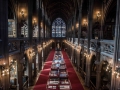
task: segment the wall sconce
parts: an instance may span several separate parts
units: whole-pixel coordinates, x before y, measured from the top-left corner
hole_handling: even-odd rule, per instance
[[[38,51],[41,51],[42,49],[41,45],[38,46]]]
[[[120,66],[116,66],[116,69],[114,73],[118,79],[120,76]]]
[[[97,14],[97,21],[101,16],[100,11],[98,11]]]
[[[29,53],[30,57],[31,57],[35,56],[35,52],[32,50],[33,51],[29,51]]]
[[[43,23],[41,21],[41,27],[43,27]]]
[[[83,20],[83,25],[86,26],[87,26],[87,20],[85,20],[87,19]]]
[[[23,18],[24,18],[24,12],[23,9],[20,13]]]
[[[77,29],[79,27],[79,23],[77,23],[76,26]]]
[[[36,25],[36,19],[34,19],[33,22],[34,25]]]

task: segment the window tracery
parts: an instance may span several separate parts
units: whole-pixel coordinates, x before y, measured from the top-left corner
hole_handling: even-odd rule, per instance
[[[60,18],[57,18],[57,20],[56,18],[52,24],[52,37],[66,37],[66,25],[64,21]]]

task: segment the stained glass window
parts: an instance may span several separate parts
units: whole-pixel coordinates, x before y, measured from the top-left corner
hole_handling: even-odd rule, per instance
[[[65,22],[60,18],[58,18],[54,20],[52,24],[52,37],[66,37],[66,26]]]

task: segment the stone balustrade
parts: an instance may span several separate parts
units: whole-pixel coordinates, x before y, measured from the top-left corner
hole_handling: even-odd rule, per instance
[[[102,40],[101,42],[100,40],[101,46],[101,52],[105,54],[113,55],[114,53],[114,40]]]
[[[18,40],[9,40],[8,47],[8,49],[9,53],[13,52],[21,50],[20,49],[20,41]]]
[[[87,48],[88,46],[88,40],[86,39],[84,39],[84,48]]]
[[[90,50],[95,51],[96,51],[97,47],[97,40],[96,39],[92,39],[90,42]]]
[[[80,46],[83,46],[84,44],[84,39],[80,38]]]

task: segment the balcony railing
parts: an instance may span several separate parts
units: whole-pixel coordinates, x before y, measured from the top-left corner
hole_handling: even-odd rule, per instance
[[[8,44],[8,47],[9,53],[13,52],[21,50],[20,49],[20,41],[18,40],[10,40]]]
[[[80,45],[83,46],[84,44],[84,39],[80,38]]]
[[[28,40],[21,40],[20,45],[20,50],[21,52],[25,51],[25,49],[29,48],[30,45]]]
[[[97,47],[97,40],[96,39],[92,39],[90,42],[90,48],[92,51],[96,51]]]
[[[114,53],[114,40],[104,40],[100,41],[101,43],[101,52],[105,53],[106,54],[113,55]]]

